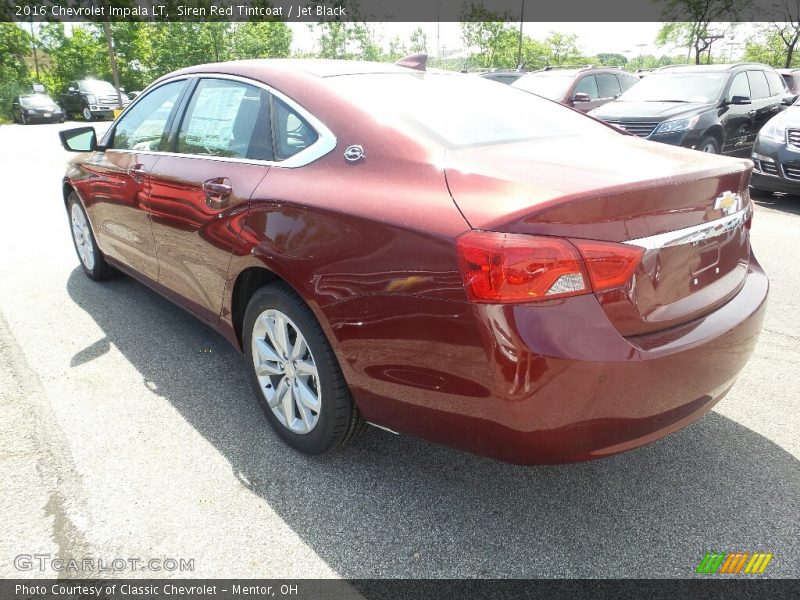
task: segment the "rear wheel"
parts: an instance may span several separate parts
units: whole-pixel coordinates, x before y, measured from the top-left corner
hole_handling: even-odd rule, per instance
[[[260,406],[272,427],[284,441],[299,451],[310,454],[321,454],[345,445],[363,429],[364,422],[355,406],[334,353],[322,329],[308,306],[284,283],[275,283],[261,288],[252,297],[246,310],[243,327],[243,340],[248,372]]]
[[[720,154],[720,147],[719,143],[715,138],[711,136],[707,136],[701,140],[697,147],[697,149],[703,152],[716,154]]]
[[[99,281],[109,278],[115,271],[107,263],[95,240],[87,215],[76,193],[71,191],[68,201],[68,205],[73,242],[82,267],[87,276],[94,280]]]

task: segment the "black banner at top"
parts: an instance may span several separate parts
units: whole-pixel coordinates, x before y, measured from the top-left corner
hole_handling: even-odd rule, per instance
[[[179,21],[245,21],[278,20],[289,22],[313,22],[333,20],[379,22],[437,22],[519,20],[521,14],[526,22],[643,22],[666,21],[714,22],[798,20],[798,3],[794,0],[630,0],[561,0],[553,1],[531,0],[0,0],[0,20],[21,22],[38,21],[82,22],[87,21],[122,21],[141,20],[158,22]]]

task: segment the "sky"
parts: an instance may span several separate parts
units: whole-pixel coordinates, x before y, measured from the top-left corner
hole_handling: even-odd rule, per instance
[[[587,55],[595,55],[600,52],[609,52],[622,54],[629,58],[634,58],[642,54],[656,54],[671,53],[671,49],[657,47],[654,42],[662,23],[655,22],[645,23],[630,22],[620,23],[556,23],[524,22],[523,33],[536,39],[543,40],[553,31],[577,35],[579,48]],[[460,23],[446,23],[424,22],[422,23],[373,23],[380,44],[385,48],[396,35],[406,40],[410,37],[410,33],[417,27],[422,27],[427,35],[429,53],[432,57],[437,55],[437,36],[443,50],[453,50],[462,47]],[[315,35],[305,23],[292,23],[288,25],[293,29],[293,51],[314,51]],[[733,41],[734,45],[731,49],[735,57],[741,50],[748,32],[752,30],[753,24],[748,23],[740,25]]]

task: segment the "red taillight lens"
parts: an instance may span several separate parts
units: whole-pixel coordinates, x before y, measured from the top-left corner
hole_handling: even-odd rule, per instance
[[[571,240],[579,250],[590,278],[593,291],[597,292],[620,287],[628,283],[639,264],[644,253],[644,248],[630,245],[588,240]]]
[[[459,260],[468,297],[473,302],[495,303],[526,302],[558,298],[590,292],[580,256],[574,246],[564,239],[488,232],[472,231],[461,235],[456,242]]]
[[[467,294],[470,301],[482,303],[518,303],[554,299],[600,291],[623,286],[630,280],[644,253],[643,248],[621,244],[582,240],[569,241],[563,238],[471,231],[460,236],[455,242]]]

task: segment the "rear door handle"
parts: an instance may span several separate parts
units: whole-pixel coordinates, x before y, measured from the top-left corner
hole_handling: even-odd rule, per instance
[[[215,209],[223,208],[228,205],[231,194],[232,196],[233,188],[229,179],[222,177],[208,179],[201,185],[206,195],[206,203],[208,207]]]

